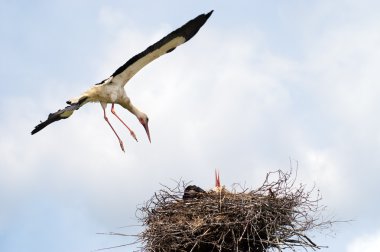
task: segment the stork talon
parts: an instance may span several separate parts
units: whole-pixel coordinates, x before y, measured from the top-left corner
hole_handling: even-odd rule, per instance
[[[131,102],[124,89],[127,82],[143,67],[161,56],[173,51],[177,47],[193,38],[212,14],[213,10],[209,12],[199,15],[167,35],[138,54],[134,56],[121,66],[107,78],[90,88],[78,97],[71,99],[66,102],[69,106],[49,114],[47,119],[36,126],[30,133],[33,135],[52,123],[70,117],[74,112],[87,103],[92,102],[100,102],[103,110],[103,115],[104,119],[112,130],[119,142],[121,148],[124,152],[124,146],[122,141],[107,117],[105,109],[108,103],[112,103],[111,111],[114,116],[118,118],[129,131],[132,137],[138,142],[136,135],[116,113],[114,109],[115,102],[126,109],[136,117],[144,128],[150,143],[151,141],[148,124],[148,119],[147,115],[136,108]]]
[[[123,152],[125,153],[124,145],[122,141],[120,141],[120,146]]]
[[[135,142],[138,142],[137,138],[134,132],[132,130],[130,133],[132,137],[137,141]]]

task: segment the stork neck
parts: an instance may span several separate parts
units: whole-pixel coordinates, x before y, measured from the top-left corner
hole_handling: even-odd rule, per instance
[[[143,114],[142,112],[131,103],[130,103],[126,106],[126,110],[127,109],[138,118],[142,116]]]

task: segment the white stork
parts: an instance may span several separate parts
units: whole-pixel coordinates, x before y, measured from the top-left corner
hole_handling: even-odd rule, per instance
[[[104,118],[116,136],[120,144],[121,149],[124,151],[124,146],[122,141],[109,121],[106,114],[106,105],[111,102],[111,111],[127,128],[133,138],[137,141],[136,135],[116,113],[113,107],[115,103],[120,105],[136,116],[139,121],[143,126],[146,132],[149,141],[151,141],[148,125],[148,116],[135,107],[131,102],[124,89],[125,84],[141,69],[146,65],[161,56],[172,51],[178,46],[191,39],[205,23],[211,15],[213,11],[208,12],[210,13],[200,15],[189,21],[181,27],[175,30],[142,52],[129,59],[125,64],[120,67],[108,78],[96,84],[78,97],[65,102],[70,105],[51,114],[50,113],[46,121],[42,122],[35,127],[31,133],[32,135],[38,132],[53,122],[70,117],[74,111],[78,109],[85,104],[89,102],[100,102],[103,110],[103,114]]]

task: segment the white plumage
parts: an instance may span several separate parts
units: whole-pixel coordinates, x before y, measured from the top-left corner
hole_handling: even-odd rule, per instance
[[[181,27],[172,32],[142,52],[129,59],[126,63],[117,69],[111,76],[96,84],[78,97],[71,99],[67,102],[68,106],[49,115],[46,121],[42,122],[35,127],[31,134],[35,134],[53,122],[70,117],[74,111],[78,109],[85,104],[89,102],[99,102],[102,106],[104,118],[115,134],[120,144],[121,149],[124,151],[124,146],[122,141],[107,118],[106,109],[108,103],[112,104],[111,111],[127,128],[137,142],[136,135],[116,113],[114,108],[114,104],[118,104],[136,116],[139,121],[143,126],[147,134],[149,141],[151,141],[148,124],[148,116],[137,108],[132,104],[124,89],[125,84],[140,70],[146,65],[161,56],[172,51],[178,46],[191,39],[200,29],[211,15],[213,11],[208,12],[210,13],[200,15],[186,23]]]

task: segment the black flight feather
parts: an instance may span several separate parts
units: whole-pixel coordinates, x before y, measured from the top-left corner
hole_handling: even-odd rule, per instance
[[[142,52],[136,55],[130,59],[123,65],[116,70],[111,76],[115,76],[121,73],[130,66],[137,61],[142,58],[146,56],[153,51],[160,48],[171,41],[176,38],[181,37],[185,38],[185,42],[191,39],[199,30],[205,23],[211,15],[213,10],[206,14],[202,14],[191,20],[179,28],[170,33],[166,36],[157,42],[150,46]],[[176,47],[169,49],[166,53],[173,51]]]
[[[61,109],[54,113],[50,113],[47,119],[36,126],[35,127],[32,131],[31,133],[32,135],[38,132],[50,124],[56,121],[70,117],[74,111],[78,109],[83,105],[87,98],[88,97],[83,97],[77,102],[65,107],[64,109]]]
[[[191,39],[199,30],[205,23],[211,15],[213,11],[211,11],[206,14],[202,14],[191,20],[179,28],[170,33],[166,36],[154,44],[148,47],[147,49],[131,58],[123,65],[116,70],[116,71],[110,76],[114,78],[118,75],[123,73],[127,68],[131,66],[139,60],[143,58],[156,50],[160,49],[177,38],[181,38],[185,41],[181,41],[182,43],[178,44],[174,44],[165,51],[160,51],[156,57],[152,57],[151,60],[160,56],[164,54],[172,51],[179,45]],[[76,103],[72,103],[68,101],[69,106],[59,110],[57,112],[49,114],[47,120],[37,125],[31,133],[32,135],[38,132],[44,128],[48,125],[56,121],[67,118],[72,115],[74,111],[78,109],[86,102],[88,97],[83,97]],[[95,85],[105,84],[110,78],[108,78]],[[139,66],[141,68],[150,61],[148,61]],[[135,72],[130,74],[132,75],[136,73]],[[138,71],[139,69],[135,70]]]

